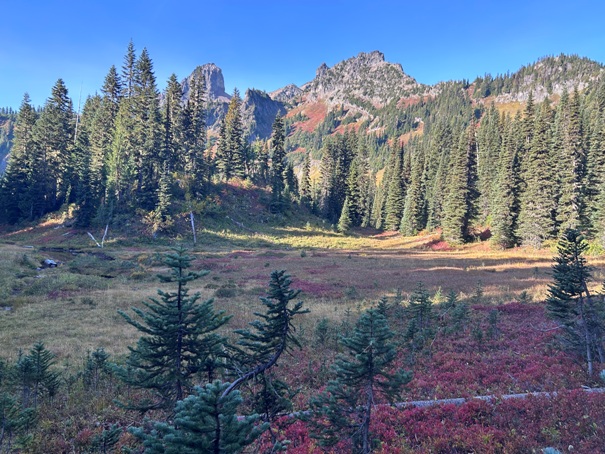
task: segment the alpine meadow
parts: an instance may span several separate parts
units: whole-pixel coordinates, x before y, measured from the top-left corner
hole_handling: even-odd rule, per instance
[[[158,81],[151,52],[130,41],[95,93],[77,98],[59,78],[40,107],[26,93],[19,108],[0,108],[0,453],[385,453],[605,453],[605,65],[571,53],[544,57],[513,72],[423,85],[379,51],[364,52],[330,66],[321,63],[311,81],[269,92],[254,89],[226,91],[222,69],[211,62],[195,68],[189,75]]]

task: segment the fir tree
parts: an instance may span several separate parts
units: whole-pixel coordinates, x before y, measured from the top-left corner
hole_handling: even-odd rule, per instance
[[[129,43],[122,68],[122,79],[124,82],[122,89],[122,96],[129,98],[134,95],[134,89],[137,69],[136,64],[136,53],[132,39]]]
[[[350,229],[353,224],[354,215],[348,196],[345,200],[342,210],[342,212],[337,225],[337,230],[342,233],[347,233]]]
[[[407,189],[404,206],[403,214],[399,228],[399,231],[405,236],[410,236],[415,235],[424,228],[426,222],[424,196],[423,180],[424,160],[424,154],[420,151],[415,158],[412,167],[411,181]]]
[[[286,157],[285,146],[285,134],[283,120],[280,116],[277,116],[273,124],[271,143],[272,154],[271,159],[271,175],[272,197],[272,208],[277,212],[282,211],[284,202],[284,194],[285,184],[284,180],[286,168],[285,155]]]
[[[472,221],[476,218],[477,212],[476,202],[478,197],[477,185],[475,127],[472,123],[461,136],[458,148],[453,151],[450,159],[449,172],[447,176],[449,181],[443,209],[443,235],[446,240],[455,243],[461,243],[467,240],[470,236],[469,228]]]
[[[509,117],[505,121],[505,128],[502,143],[502,147],[498,161],[497,168],[497,178],[495,186],[495,194],[492,209],[492,224],[491,229],[492,237],[491,242],[501,248],[509,248],[515,245],[517,241],[515,234],[517,221],[518,209],[519,184],[518,167],[518,156],[514,137],[515,133],[513,124]]]
[[[558,144],[556,160],[550,164],[555,166],[558,182],[556,186],[557,192],[557,216],[556,220],[562,231],[568,228],[578,228],[586,223],[585,217],[584,200],[585,194],[584,183],[586,172],[586,154],[583,142],[583,131],[581,119],[579,92],[575,90],[572,98],[568,101],[565,92],[562,97],[556,120],[556,136]]]
[[[603,308],[601,302],[592,297],[588,289],[588,284],[591,278],[591,269],[587,265],[583,255],[588,247],[579,230],[569,229],[563,233],[558,245],[558,255],[553,266],[553,275],[554,283],[549,286],[547,302],[547,309],[549,316],[563,329],[563,340],[565,345],[583,357],[587,365],[588,375],[592,377],[594,370],[594,363],[597,359],[602,365],[605,361],[603,346]]]
[[[303,302],[299,302],[290,307],[289,302],[293,300],[299,295],[300,290],[290,290],[291,280],[284,270],[272,272],[267,297],[261,297],[261,303],[267,307],[266,314],[256,313],[254,314],[261,319],[250,323],[252,329],[236,330],[240,337],[238,344],[244,349],[240,351],[242,365],[246,371],[242,374],[225,390],[224,394],[230,393],[246,381],[262,375],[276,364],[283,353],[287,353],[294,347],[301,347],[296,335],[293,320],[296,316],[309,312],[302,308]]]
[[[21,401],[23,408],[33,407],[37,408],[39,398],[45,395],[52,398],[56,393],[59,387],[59,373],[54,370],[55,360],[55,354],[46,349],[42,342],[36,342],[27,355],[20,354],[14,369],[14,377],[21,394]]]
[[[164,129],[163,152],[161,157],[162,167],[166,166],[167,171],[179,170],[183,169],[184,165],[184,152],[183,154],[184,136],[183,125],[184,121],[181,100],[183,90],[174,73],[169,77],[164,99],[164,108],[163,125]]]
[[[267,428],[267,424],[257,424],[258,415],[246,416],[238,416],[238,408],[242,402],[239,392],[225,393],[229,383],[215,382],[196,388],[193,394],[176,404],[174,423],[153,422],[151,429],[137,428],[130,430],[134,435],[143,441],[146,454],[195,454],[199,453],[216,454],[233,454],[241,452],[258,438]]]
[[[219,170],[226,182],[234,176],[243,178],[245,174],[246,165],[244,157],[244,135],[241,114],[241,98],[238,90],[234,89],[233,95],[230,101],[227,113],[221,126],[221,134],[216,158]]]
[[[196,76],[194,76],[191,83],[188,100],[183,110],[183,130],[184,168],[186,177],[189,181],[189,186],[194,194],[199,196],[209,179],[209,173],[208,164],[204,156],[207,137],[205,107],[205,95],[203,89],[203,80]]]
[[[341,344],[348,354],[339,356],[332,368],[336,378],[329,382],[325,392],[312,400],[314,437],[318,438],[321,445],[328,447],[334,445],[344,437],[351,442],[351,451],[366,454],[371,452],[373,437],[371,430],[372,412],[376,404],[383,400],[391,402],[400,395],[403,386],[411,380],[411,374],[402,370],[391,373],[390,369],[396,356],[396,347],[385,317],[373,308],[363,313],[350,337],[341,337]]]
[[[494,183],[497,181],[497,165],[501,147],[501,130],[500,117],[498,111],[493,103],[481,120],[481,125],[477,130],[477,188],[479,193],[478,204],[478,209],[481,220],[485,220],[492,215],[492,206],[494,202],[494,198],[497,194]]]
[[[90,124],[88,135],[90,154],[90,168],[89,173],[91,196],[99,205],[103,201],[107,204],[107,183],[109,170],[108,163],[111,152],[111,147],[115,132],[115,124],[120,102],[122,98],[122,86],[116,67],[112,65],[105,79],[101,92],[101,104]]]
[[[139,340],[136,347],[129,347],[130,352],[125,366],[116,369],[121,379],[132,386],[150,391],[151,396],[139,402],[131,402],[127,407],[144,411],[155,408],[172,409],[176,401],[181,400],[192,391],[194,376],[202,373],[208,362],[217,357],[224,339],[215,332],[230,319],[221,311],[214,311],[212,299],[199,304],[200,293],[189,296],[187,284],[208,273],[187,271],[191,266],[192,259],[183,248],[178,248],[164,257],[165,264],[171,268],[171,275],[157,275],[164,282],[174,282],[178,285],[175,292],[158,291],[161,300],[150,298],[150,302],[144,302],[145,310],[136,308],[132,309],[140,321],[123,312],[118,312],[126,321],[144,334]],[[216,369],[219,365],[214,363],[211,368]]]
[[[14,129],[14,140],[11,155],[1,181],[0,188],[1,211],[6,222],[15,223],[21,219],[33,219],[42,215],[45,208],[44,199],[45,195],[43,158],[41,150],[35,142],[33,134],[37,116],[35,109],[31,106],[29,95],[25,94],[18,114]]]
[[[303,163],[301,180],[300,189],[301,201],[303,205],[310,207],[311,203],[311,190],[310,167],[310,153],[306,153]]]
[[[68,96],[68,92],[63,80],[59,79],[53,87],[51,96],[47,100],[33,131],[34,138],[42,152],[42,174],[45,180],[45,198],[47,210],[54,210],[59,208],[63,203],[68,201],[70,195],[73,169],[72,154],[74,128],[72,102]]]
[[[403,213],[405,200],[406,184],[404,173],[404,150],[402,146],[398,148],[394,148],[391,162],[393,166],[393,170],[390,176],[390,180],[388,183],[388,191],[386,196],[385,211],[385,228],[388,230],[398,230]]]
[[[136,63],[136,69],[133,102],[132,106],[134,110],[134,127],[130,137],[133,142],[133,159],[135,178],[134,192],[136,201],[143,209],[152,210],[156,202],[156,193],[161,172],[161,165],[158,152],[161,148],[162,136],[161,117],[159,107],[159,96],[152,61],[146,49],[143,49]]]
[[[531,145],[527,154],[522,161],[521,174],[524,189],[520,196],[520,208],[518,222],[517,235],[523,244],[535,247],[540,247],[543,241],[554,236],[555,229],[554,214],[555,210],[553,182],[554,178],[550,171],[551,158],[550,153],[552,141],[550,128],[551,120],[551,110],[547,98],[541,105],[539,113],[536,117],[534,130],[532,134]]]

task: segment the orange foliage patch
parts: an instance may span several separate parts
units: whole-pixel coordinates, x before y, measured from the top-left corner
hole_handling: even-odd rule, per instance
[[[298,109],[294,109],[288,113],[287,117],[292,117],[299,113],[307,117],[308,119],[304,121],[294,123],[293,128],[302,130],[308,132],[312,132],[325,119],[327,112],[327,106],[321,102],[317,102],[312,104],[306,105]]]

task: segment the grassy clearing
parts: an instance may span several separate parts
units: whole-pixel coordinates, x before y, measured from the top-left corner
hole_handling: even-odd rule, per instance
[[[354,315],[383,296],[406,298],[421,281],[432,294],[446,295],[451,289],[468,301],[480,294],[481,303],[494,304],[517,300],[522,292],[535,301],[544,299],[549,281],[552,251],[518,249],[507,251],[492,251],[483,244],[475,244],[451,251],[433,250],[439,239],[434,235],[405,238],[395,234],[367,232],[345,237],[319,225],[302,225],[298,227],[262,227],[257,234],[239,229],[204,230],[196,247],[190,250],[195,257],[194,268],[209,270],[209,275],[194,284],[192,291],[199,291],[204,299],[215,297],[216,307],[234,315],[228,330],[242,327],[255,317],[254,312],[263,310],[258,299],[264,294],[271,270],[285,269],[293,276],[293,287],[303,290],[301,297],[312,312],[300,319],[300,329],[305,333],[313,332],[319,320],[326,318],[338,323],[348,314]],[[103,249],[92,247],[86,232],[59,228],[50,222],[45,225],[0,236],[0,307],[0,341],[4,347],[3,354],[14,356],[19,349],[27,349],[35,341],[42,340],[65,361],[73,361],[99,346],[114,354],[124,354],[127,346],[135,343],[139,335],[116,314],[155,295],[158,287],[168,289],[155,276],[163,270],[157,257],[175,241],[120,238],[111,238]],[[591,258],[597,281],[603,281],[605,261],[602,257]],[[46,257],[62,262],[58,268],[36,269]]]

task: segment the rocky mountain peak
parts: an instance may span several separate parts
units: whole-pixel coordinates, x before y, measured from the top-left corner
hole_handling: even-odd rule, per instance
[[[303,91],[299,87],[294,84],[289,84],[284,87],[274,91],[269,94],[273,100],[288,104],[300,97]]]
[[[362,52],[356,56],[343,61],[330,68],[324,63],[317,70],[315,79],[303,86],[304,93],[307,99],[312,100],[322,99],[329,104],[350,104],[350,99],[355,99],[364,103],[370,103],[375,106],[383,106],[390,102],[411,94],[416,94],[426,88],[405,73],[401,65],[387,62],[383,53],[378,51],[366,53]]]
[[[187,100],[191,82],[194,77],[203,78],[204,82],[204,90],[209,100],[213,101],[223,99],[229,100],[232,97],[226,93],[224,79],[221,69],[213,63],[209,63],[199,66],[182,82],[183,92],[183,98]]]

